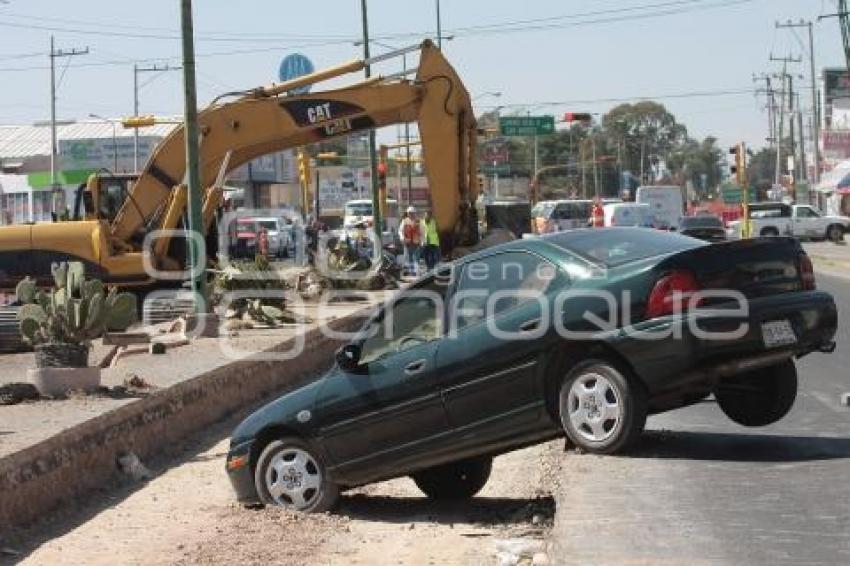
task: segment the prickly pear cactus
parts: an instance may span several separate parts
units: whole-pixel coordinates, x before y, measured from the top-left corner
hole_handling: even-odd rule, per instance
[[[34,345],[49,343],[89,344],[91,340],[101,336],[106,330],[124,330],[136,320],[136,296],[128,293],[119,293],[114,287],[107,292],[103,282],[96,280],[86,280],[84,276],[84,265],[79,262],[54,264],[52,271],[56,288],[48,293],[36,289],[35,282],[28,278],[20,282],[18,286],[24,305],[19,313],[21,333],[25,340]]]
[[[19,282],[15,289],[17,300],[24,304],[34,303],[38,292],[35,280],[28,276]]]

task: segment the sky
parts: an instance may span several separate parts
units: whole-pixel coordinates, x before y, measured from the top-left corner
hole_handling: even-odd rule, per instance
[[[454,37],[443,42],[444,52],[462,77],[480,112],[500,104],[505,112],[562,115],[566,111],[603,113],[621,101],[654,98],[664,103],[695,138],[714,135],[726,146],[743,139],[752,147],[761,147],[768,132],[764,98],[755,96],[753,74],[780,72],[782,63],[770,62],[769,56],[803,56],[803,64],[790,65],[799,85],[810,85],[807,30],[775,29],[775,21],[814,20],[816,68],[845,64],[837,19],[817,20],[818,15],[835,12],[835,0],[526,0],[519,2],[488,0],[440,0],[443,34]],[[57,59],[58,119],[87,119],[91,113],[112,118],[133,114],[133,62],[143,66],[180,63],[179,0],[116,1],[112,0],[0,0],[0,124],[22,124],[49,119],[49,41],[52,33],[57,49],[88,48],[89,54]],[[303,53],[320,69],[362,56],[362,48],[354,44],[361,36],[360,0],[291,1],[287,0],[194,0],[198,98],[201,107],[223,92],[276,82],[281,58],[294,52]],[[436,0],[368,0],[370,33],[375,41],[391,46],[411,45],[436,34]],[[140,73],[140,113],[171,115],[182,113],[182,73]],[[401,69],[395,59],[376,69],[388,73]],[[809,88],[802,92],[804,108],[812,106]],[[335,87],[356,78],[328,82]],[[373,52],[386,49],[373,42]]]

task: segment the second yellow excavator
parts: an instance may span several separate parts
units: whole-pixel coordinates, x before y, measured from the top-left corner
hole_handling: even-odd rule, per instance
[[[477,242],[477,224],[474,205],[478,194],[476,142],[478,134],[469,94],[454,69],[431,41],[392,54],[419,50],[419,66],[412,80],[404,75],[377,77],[347,87],[300,95],[289,94],[297,87],[360,71],[368,62],[358,60],[289,81],[222,96],[199,113],[201,182],[204,187],[203,216],[208,231],[222,202],[221,185],[226,173],[258,156],[392,124],[417,121],[431,194],[432,208],[445,247],[466,246]],[[168,236],[154,240],[149,250],[143,250],[145,238],[154,231],[179,229],[186,207],[184,128],[179,125],[156,148],[139,176],[99,174],[91,177],[79,193],[74,209],[78,220],[0,227],[0,288],[10,288],[26,274],[48,282],[52,261],[82,261],[91,275],[107,282],[130,287],[151,287],[159,282],[144,265],[163,271],[181,271],[184,261]],[[384,55],[367,61],[372,64],[388,57]],[[230,102],[218,102],[226,96],[237,96]]]

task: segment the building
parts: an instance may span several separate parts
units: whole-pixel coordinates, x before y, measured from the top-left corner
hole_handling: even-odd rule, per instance
[[[73,207],[75,189],[96,171],[127,173],[135,171],[136,149],[134,130],[123,128],[118,120],[83,120],[57,123],[57,157],[55,186],[51,177],[51,132],[49,123],[0,126],[0,224],[50,221],[54,213],[59,215]],[[228,186],[237,187],[239,205],[254,208],[279,206],[284,203],[291,204],[291,195],[299,195],[296,167],[292,151],[284,151],[258,158],[232,171],[228,178]],[[143,167],[156,145],[176,127],[173,123],[156,125],[139,129],[138,144],[138,163]]]

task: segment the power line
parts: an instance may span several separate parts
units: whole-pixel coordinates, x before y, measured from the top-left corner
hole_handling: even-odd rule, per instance
[[[722,96],[729,96],[752,95],[753,91],[751,87],[746,89],[713,90],[649,95],[639,95],[626,97],[606,98],[584,99],[579,99],[559,101],[546,101],[538,102],[485,105],[479,106],[482,108],[518,108],[534,106],[561,106],[577,104],[611,103],[626,102],[638,100],[677,99]]]

